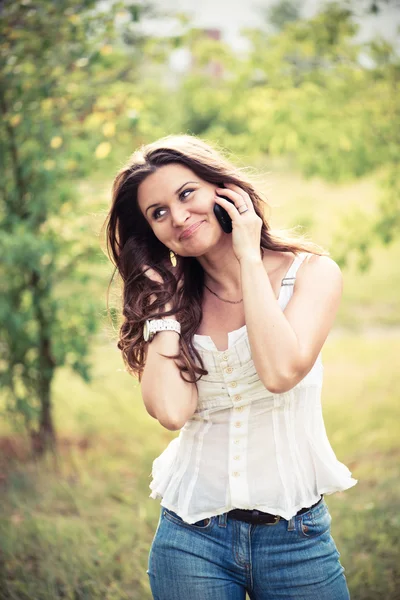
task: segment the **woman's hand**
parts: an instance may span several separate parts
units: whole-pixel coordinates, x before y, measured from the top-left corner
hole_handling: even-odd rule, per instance
[[[238,186],[233,184],[227,183],[225,188],[217,188],[216,192],[232,200],[235,205],[216,194],[216,203],[223,207],[227,212],[232,220],[232,242],[235,255],[240,262],[244,260],[261,260],[260,248],[262,220],[256,213],[252,202],[248,194]],[[243,210],[247,208],[245,212],[241,213],[238,209]]]

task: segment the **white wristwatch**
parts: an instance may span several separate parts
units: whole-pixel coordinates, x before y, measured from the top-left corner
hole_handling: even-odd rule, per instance
[[[157,332],[164,331],[176,331],[179,335],[181,332],[181,326],[179,322],[175,320],[171,319],[155,319],[151,320],[146,320],[143,331],[143,335],[144,341],[151,341],[154,336]]]

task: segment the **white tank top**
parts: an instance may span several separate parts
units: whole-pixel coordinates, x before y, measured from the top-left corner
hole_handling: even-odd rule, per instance
[[[270,392],[260,380],[252,360],[246,326],[229,334],[229,348],[218,352],[210,337],[195,335],[193,340],[209,373],[198,381],[198,403],[196,411],[160,456],[153,461],[150,498],[162,498],[161,505],[175,512],[188,524],[226,512],[234,508],[256,509],[291,519],[301,508],[310,506],[319,500],[321,494],[329,494],[350,488],[357,483],[346,466],[338,461],[327,437],[321,406],[321,393],[323,372],[320,354],[309,373],[291,390],[278,394]],[[296,274],[307,253],[302,253],[296,257],[282,282],[278,301],[281,309],[285,309],[292,295]]]

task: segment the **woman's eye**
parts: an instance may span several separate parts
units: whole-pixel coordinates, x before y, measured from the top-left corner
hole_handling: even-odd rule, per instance
[[[166,209],[158,208],[154,211],[153,216],[153,218],[156,220],[163,216],[164,215],[159,213],[162,213]]]
[[[187,195],[184,194],[191,193],[193,190],[189,188],[188,188],[184,190],[180,193],[180,199],[185,199],[187,198],[189,194]]]
[[[166,210],[165,208],[157,208],[153,213],[153,219],[157,220],[163,217]],[[185,200],[190,194],[193,190],[193,189],[188,188],[184,190],[179,194],[179,199],[181,200]]]

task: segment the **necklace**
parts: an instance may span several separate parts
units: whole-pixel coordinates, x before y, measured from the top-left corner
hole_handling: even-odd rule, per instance
[[[210,292],[214,295],[219,299],[224,302],[234,304],[238,304],[242,302],[243,302],[243,298],[237,301],[234,301],[221,298],[217,293],[213,291],[205,284],[204,285],[208,290]]]

